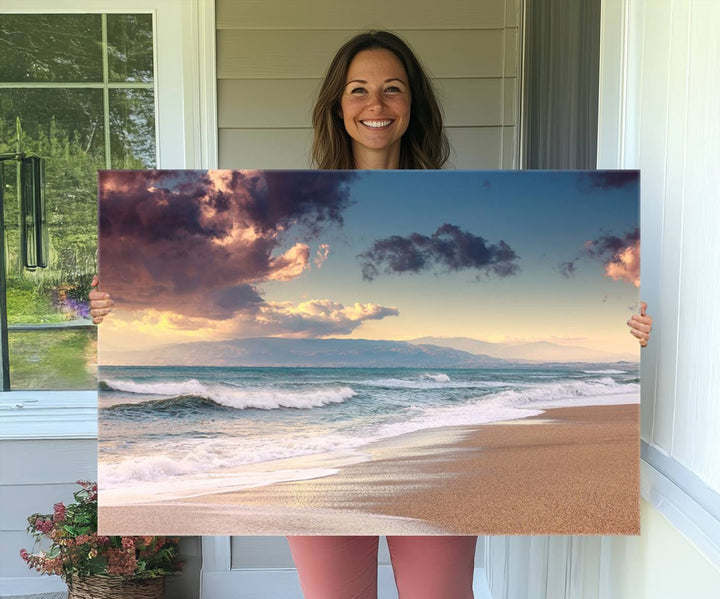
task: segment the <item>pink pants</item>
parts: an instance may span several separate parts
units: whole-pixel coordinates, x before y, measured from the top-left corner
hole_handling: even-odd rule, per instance
[[[287,538],[299,576],[305,599],[375,599],[377,595],[377,566],[378,536],[296,536]],[[472,586],[476,537],[438,536],[387,536],[395,579],[400,599],[473,599]]]

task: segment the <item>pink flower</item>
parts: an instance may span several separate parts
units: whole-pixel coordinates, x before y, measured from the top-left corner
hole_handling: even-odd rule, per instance
[[[54,520],[57,522],[64,521],[66,513],[66,509],[65,505],[61,502],[54,504]]]
[[[134,573],[137,566],[137,561],[134,553],[127,550],[119,549],[110,549],[107,554],[108,560],[108,573],[115,575],[130,575]]]
[[[38,518],[35,523],[35,527],[40,533],[46,534],[51,531],[53,527],[53,523],[51,520],[47,520],[40,518]]]
[[[129,537],[123,537],[121,543],[122,543],[122,547],[128,549],[134,549],[135,547],[135,543],[133,539]]]
[[[24,548],[20,550],[20,555],[22,559],[26,562],[28,562],[30,557],[26,549],[24,549]]]

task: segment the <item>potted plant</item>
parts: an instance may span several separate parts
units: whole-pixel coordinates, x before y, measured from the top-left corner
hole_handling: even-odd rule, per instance
[[[97,535],[97,483],[77,481],[81,488],[74,493],[75,502],[66,506],[62,503],[55,504],[53,514],[34,514],[28,517],[28,532],[36,539],[32,554],[22,548],[20,554],[30,567],[43,574],[60,575],[68,586],[68,599],[163,599],[165,577],[180,571],[182,565],[178,559],[178,539],[153,536],[128,537]]]

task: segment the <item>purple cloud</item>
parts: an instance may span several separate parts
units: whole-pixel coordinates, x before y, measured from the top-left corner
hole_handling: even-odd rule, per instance
[[[495,244],[490,243],[483,238],[446,223],[439,227],[432,235],[428,236],[418,233],[413,233],[406,237],[394,236],[378,240],[365,252],[357,256],[361,260],[363,279],[370,281],[382,274],[397,274],[426,271],[438,267],[451,271],[466,270],[478,270],[504,277],[516,274],[520,267],[516,263],[518,257],[514,250],[502,240]]]

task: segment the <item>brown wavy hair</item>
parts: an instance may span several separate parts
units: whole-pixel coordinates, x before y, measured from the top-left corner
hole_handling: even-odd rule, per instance
[[[347,71],[352,60],[360,52],[366,50],[383,49],[391,51],[402,63],[408,76],[411,95],[411,109],[408,127],[401,139],[400,169],[441,169],[449,157],[449,144],[442,125],[442,113],[430,80],[422,66],[406,42],[394,34],[386,31],[369,31],[355,36],[344,44],[335,54],[322,83],[312,116],[314,135],[312,147],[312,163],[319,169],[355,169],[350,136],[345,129],[340,109],[340,101],[346,82]]]

